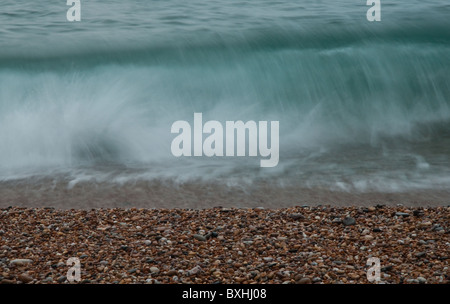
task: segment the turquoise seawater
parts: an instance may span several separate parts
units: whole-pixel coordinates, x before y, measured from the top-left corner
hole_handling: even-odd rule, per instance
[[[161,180],[251,184],[256,182],[353,192],[397,192],[426,189],[448,189],[450,185],[450,17],[450,3],[446,1],[381,1],[381,22],[367,22],[367,1],[295,1],[289,0],[227,1],[219,0],[199,1],[81,0],[81,22],[67,22],[65,1],[2,0],[0,14],[0,179],[5,182],[37,176],[65,178],[69,184],[80,181],[119,182],[142,180]],[[182,119],[192,121],[194,112],[202,112],[205,120],[280,121],[280,162],[276,168],[259,168],[259,158],[198,157],[176,158],[170,152],[172,122]]]

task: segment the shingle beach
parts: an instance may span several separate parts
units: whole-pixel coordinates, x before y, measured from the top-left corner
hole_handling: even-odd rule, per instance
[[[340,283],[368,283],[366,261],[371,257],[380,258],[381,283],[448,283],[450,279],[450,207],[413,208],[400,206],[392,207],[379,205],[366,207],[301,206],[278,209],[250,208],[166,209],[124,209],[60,210],[52,208],[0,208],[0,283],[69,283],[66,276],[69,268],[66,261],[72,257],[79,258],[81,269],[81,283],[148,283],[152,284],[197,283],[273,283],[277,284]]]

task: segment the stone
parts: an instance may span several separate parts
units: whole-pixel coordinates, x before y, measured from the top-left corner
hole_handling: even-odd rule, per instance
[[[22,281],[24,283],[28,283],[34,280],[33,279],[30,275],[26,274],[28,273],[23,273],[18,276],[18,280]]]
[[[427,222],[423,222],[419,223],[419,226],[422,227],[427,227],[432,225],[433,224],[429,221],[425,221]]]
[[[197,240],[201,241],[205,241],[207,240],[206,237],[203,236],[198,234],[196,234],[192,236]]]
[[[334,218],[332,221],[332,223],[339,224],[343,222],[342,219],[338,218]]]
[[[299,279],[301,280],[295,281],[299,284],[311,284],[312,282],[310,278],[305,277],[303,278]]]
[[[423,215],[425,213],[423,211],[419,210],[414,210],[413,213],[414,216],[418,217]]]
[[[396,212],[395,215],[397,216],[408,217],[411,215],[408,213],[400,212]]]
[[[418,277],[417,280],[420,284],[423,284],[427,282],[427,280],[426,279],[422,277]]]
[[[426,254],[426,252],[419,252],[414,255],[418,258],[424,257]]]
[[[437,224],[432,227],[432,231],[440,231],[445,229],[438,224]]]
[[[306,217],[299,213],[294,213],[289,215],[291,219],[292,218],[294,220],[298,220],[303,219]]]
[[[188,271],[187,270],[187,275],[190,276],[195,275],[201,272],[203,272],[202,268],[201,267],[197,265],[198,266],[196,266]]]
[[[60,262],[56,264],[56,267],[64,267],[67,265],[63,262]]]
[[[374,239],[374,237],[370,235],[365,235],[364,238],[366,241],[370,241]]]
[[[154,267],[150,267],[150,272],[153,274],[158,274],[160,271],[158,267],[152,266]]]
[[[345,217],[342,221],[342,223],[346,226],[354,225],[356,222],[356,220],[354,218],[350,217]]]
[[[10,261],[10,265],[23,266],[29,264],[33,262],[31,259],[15,259]]]
[[[387,272],[392,270],[393,268],[393,266],[391,265],[387,266],[381,268],[381,272]]]

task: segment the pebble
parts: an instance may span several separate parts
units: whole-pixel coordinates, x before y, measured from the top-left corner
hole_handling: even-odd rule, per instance
[[[31,259],[15,259],[10,261],[10,265],[24,266],[25,265],[29,264],[33,262]]]
[[[432,228],[432,231],[437,231],[444,230],[444,228],[439,225],[438,223],[436,226],[435,224]]]
[[[350,217],[345,217],[342,221],[342,223],[346,226],[354,225],[356,222],[356,220],[354,218]]]
[[[413,213],[413,215],[417,217],[425,215],[424,214],[424,212],[420,210],[414,210]]]
[[[392,270],[393,268],[393,266],[391,265],[387,266],[381,268],[381,272],[387,272]]]
[[[154,267],[150,267],[150,272],[153,274],[158,274],[160,271],[158,267],[152,266]]]
[[[295,213],[293,214],[288,215],[291,216],[289,217],[295,220],[303,219],[306,217],[299,213]]]
[[[206,237],[205,237],[202,235],[196,234],[192,236],[194,237],[194,238],[200,241],[205,241],[207,240]]]
[[[195,275],[203,271],[201,267],[199,266],[195,266],[194,268],[190,269],[187,273],[188,277],[189,276]]]
[[[312,282],[310,278],[303,278],[299,280],[296,282],[299,284],[311,284]]]
[[[18,276],[18,280],[23,282],[24,283],[28,283],[34,280],[33,279],[30,275],[26,274],[28,273],[24,273]]]
[[[426,279],[422,277],[418,277],[417,280],[419,283],[423,284],[427,282],[427,280]]]
[[[432,222],[428,221],[423,222],[419,223],[419,226],[422,227],[427,227],[432,225]]]
[[[374,237],[370,235],[365,235],[364,238],[366,241],[369,241],[374,239]]]

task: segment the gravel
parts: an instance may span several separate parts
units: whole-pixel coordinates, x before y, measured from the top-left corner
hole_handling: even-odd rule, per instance
[[[11,207],[0,210],[0,283],[12,284],[21,283],[70,283],[67,279],[69,267],[66,263],[70,257],[80,258],[81,283],[145,283],[149,284],[186,283],[264,283],[287,284],[354,283],[367,283],[368,258],[379,257],[382,270],[382,283],[400,283],[423,284],[449,283],[450,235],[450,207],[388,207],[380,205],[368,208],[320,206],[314,207],[297,207],[274,209],[252,208],[166,209],[119,209],[65,210],[38,208],[19,208]]]

